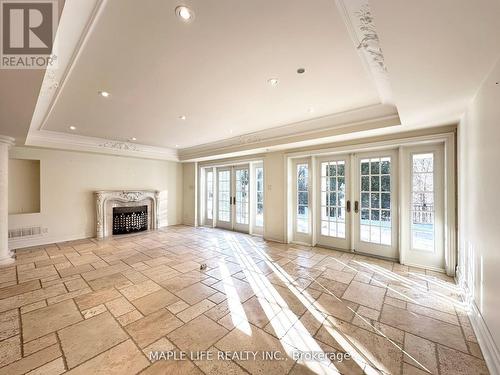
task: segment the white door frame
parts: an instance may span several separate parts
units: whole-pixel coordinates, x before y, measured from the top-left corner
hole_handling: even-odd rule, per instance
[[[292,163],[292,186],[293,218],[293,242],[301,244],[311,244],[312,240],[312,215],[314,215],[314,211],[312,201],[312,164],[311,158],[302,158],[300,159],[294,159]],[[308,168],[307,190],[308,196],[308,206],[307,204],[308,212],[307,233],[298,231],[297,223],[298,207],[298,198],[297,185],[298,181],[297,176],[297,166],[303,164],[307,164]]]
[[[352,229],[353,249],[357,252],[392,259],[399,259],[399,218],[398,191],[399,187],[398,170],[398,153],[397,149],[388,149],[354,154],[352,166],[352,197],[354,204],[353,208],[354,212],[352,221],[353,225]],[[361,194],[361,178],[360,163],[362,159],[378,158],[391,157],[390,182],[391,204],[390,208],[391,218],[391,245],[378,244],[370,242],[365,242],[361,240],[361,234],[360,230],[362,209]],[[356,213],[356,206],[359,207]]]
[[[401,240],[402,246],[401,251],[402,255],[400,260],[402,264],[433,269],[437,271],[443,271],[446,265],[445,256],[445,205],[446,201],[445,188],[445,168],[444,143],[405,147],[401,150],[402,161],[405,165],[403,172],[403,192],[401,195],[401,222],[407,224],[401,226]],[[433,174],[434,196],[435,211],[434,226],[434,242],[435,246],[432,251],[419,249],[415,249],[412,242],[411,223],[412,219],[411,214],[413,174],[412,165],[413,154],[430,153],[434,155],[434,170]]]
[[[315,230],[316,237],[314,242],[319,245],[349,251],[352,249],[351,242],[351,221],[353,204],[351,198],[351,175],[350,171],[351,161],[351,154],[343,154],[341,155],[324,156],[316,159],[315,166],[316,173],[315,176],[315,187],[313,187],[316,193],[316,220],[317,224]],[[322,235],[322,198],[322,177],[321,164],[330,161],[345,161],[345,171],[344,175],[345,181],[345,238],[334,237]]]
[[[233,208],[232,203],[233,192],[232,181],[232,167],[217,167],[216,170],[216,189],[215,194],[217,202],[217,207],[215,220],[215,226],[220,228],[229,229],[233,229],[232,220],[233,216],[232,209]],[[219,175],[223,172],[229,172],[229,192],[228,190],[229,198],[229,219],[228,221],[220,219],[220,209],[222,205],[220,203],[221,201],[220,196]]]
[[[232,224],[232,230],[243,232],[250,233],[250,222],[251,220],[250,209],[251,187],[252,181],[250,178],[250,164],[244,164],[242,165],[237,165],[232,167],[231,179],[232,191]],[[246,200],[247,223],[238,223],[237,220],[236,209],[239,201],[237,197],[237,187],[236,172],[240,170],[246,170],[248,174],[248,190]]]

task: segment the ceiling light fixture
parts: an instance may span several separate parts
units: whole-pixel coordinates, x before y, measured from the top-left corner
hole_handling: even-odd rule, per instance
[[[76,127],[74,126],[69,126],[69,129],[74,131],[75,129],[76,131]]]
[[[311,113],[315,112],[314,111],[314,109],[315,108],[312,107],[308,108],[308,112]]]
[[[186,121],[186,116],[185,115],[181,115],[180,117],[179,115],[179,119],[184,121],[185,119]]]
[[[301,74],[305,73],[305,69],[303,68],[298,68],[297,71],[298,74]]]
[[[108,98],[110,95],[110,93],[106,91],[99,91],[98,94],[103,97]]]
[[[130,141],[135,141],[138,139],[136,137],[132,137],[131,139],[130,137]]]
[[[178,148],[180,146],[176,144],[175,147]]]
[[[194,12],[189,8],[185,6],[179,6],[175,8],[175,12],[178,18],[182,21],[188,23],[186,22],[191,22],[194,18]]]
[[[277,78],[272,78],[267,80],[268,84],[274,87],[278,85],[279,81]]]

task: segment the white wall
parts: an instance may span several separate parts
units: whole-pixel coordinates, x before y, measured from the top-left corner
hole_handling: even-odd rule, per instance
[[[479,310],[498,348],[500,348],[500,241],[500,174],[499,166],[500,158],[500,83],[500,61],[481,87],[459,125],[459,200],[459,271],[460,279],[473,295],[473,299]]]
[[[164,202],[163,210],[165,214],[162,226],[178,224],[182,222],[182,165],[176,162],[133,158],[76,152],[19,147],[10,149],[9,158],[40,160],[40,170],[41,212],[36,214],[9,215],[9,229],[31,226],[41,226],[48,229],[48,233],[31,245],[42,243],[48,243],[95,236],[95,211],[93,191],[98,190],[154,189],[162,191]]]

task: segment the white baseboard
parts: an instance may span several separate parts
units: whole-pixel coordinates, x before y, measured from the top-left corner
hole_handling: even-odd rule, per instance
[[[500,351],[494,341],[493,337],[486,324],[475,302],[472,302],[472,307],[469,313],[469,315],[473,329],[476,335],[477,339],[482,351],[483,356],[487,364],[489,370],[491,374],[498,375],[500,374]]]
[[[83,233],[77,234],[63,236],[43,235],[31,237],[14,239],[9,239],[9,250],[15,250],[29,247],[40,246],[56,243],[77,240],[86,238],[95,237],[95,233]]]

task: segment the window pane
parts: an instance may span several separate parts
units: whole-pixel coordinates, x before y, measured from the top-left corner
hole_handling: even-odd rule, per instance
[[[411,216],[411,240],[413,249],[428,251],[434,251],[435,247],[435,233],[434,218],[435,212],[434,199],[434,154],[430,153],[416,154],[412,155],[412,187]]]
[[[391,183],[390,179],[391,167],[391,157],[364,159],[360,161],[360,166],[361,174],[360,178],[361,190],[361,226],[366,228],[361,229],[361,240],[373,243],[387,245],[391,245],[392,227],[390,214],[391,204]]]
[[[296,226],[297,232],[304,233],[309,233],[309,228],[308,193],[308,164],[297,164],[296,168],[297,174],[297,194],[296,199],[297,203],[297,207]]]

